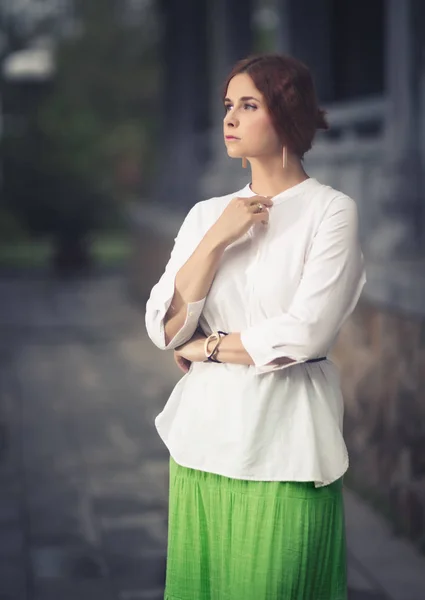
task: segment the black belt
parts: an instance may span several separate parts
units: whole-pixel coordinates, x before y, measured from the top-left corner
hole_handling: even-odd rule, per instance
[[[310,363],[323,361],[328,359],[327,358],[327,357],[318,357],[320,358],[316,358],[310,359],[304,362]]]

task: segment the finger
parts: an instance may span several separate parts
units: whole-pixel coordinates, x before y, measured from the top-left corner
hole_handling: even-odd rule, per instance
[[[181,370],[185,373],[187,373],[189,370],[191,363],[191,362],[184,358],[180,356],[178,358],[178,365]]]
[[[265,204],[261,202],[257,202],[247,207],[248,211],[253,214],[268,214],[269,210],[270,207],[266,206],[265,205]]]
[[[180,362],[176,360],[177,361],[175,361],[178,368],[180,370],[184,372],[185,372],[184,368]]]
[[[174,360],[179,368],[181,368],[182,360],[184,360],[175,350],[174,353]]]
[[[187,372],[184,365],[180,360],[176,360],[176,363],[179,369],[185,373]]]
[[[232,200],[233,203],[248,206],[254,205],[260,203],[268,207],[272,207],[273,203],[272,197],[268,196],[263,196],[255,195],[257,196],[245,197],[234,197]]]
[[[265,206],[269,207],[273,206],[273,202],[271,198],[272,197],[264,196],[256,196],[248,199],[248,203],[250,206],[259,204],[260,203],[264,205]]]

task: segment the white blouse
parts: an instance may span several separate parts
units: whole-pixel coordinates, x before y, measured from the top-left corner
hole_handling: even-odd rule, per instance
[[[345,194],[310,178],[275,196],[270,211],[269,226],[254,225],[250,231],[226,248],[207,298],[188,305],[185,323],[169,344],[165,344],[163,320],[173,297],[175,275],[234,196],[249,197],[254,195],[249,185],[231,194],[197,203],[189,212],[182,225],[164,273],[153,288],[146,306],[146,328],[151,340],[161,349],[173,349],[191,338],[199,324],[207,335],[217,329],[229,332],[240,332],[242,343],[254,362],[252,366],[223,363],[192,363],[189,372],[179,380],[161,413],[154,419],[157,430],[176,462],[183,466],[240,479],[268,481],[314,481],[316,487],[327,485],[341,477],[348,468],[348,455],[343,436],[343,405],[338,368],[329,360],[310,363],[305,362],[328,354],[342,325],[356,305],[366,280],[363,257],[358,238],[358,217],[356,203]],[[278,357],[288,357],[296,361],[288,365],[272,364]]]

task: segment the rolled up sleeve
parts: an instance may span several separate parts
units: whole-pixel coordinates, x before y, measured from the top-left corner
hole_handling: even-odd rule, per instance
[[[157,284],[153,287],[146,305],[145,320],[147,333],[154,344],[159,348],[164,350],[173,349],[189,340],[195,332],[205,303],[205,298],[187,305],[185,321],[181,328],[167,345],[165,339],[164,318],[168,310],[174,295],[176,274],[192,254],[201,239],[197,204],[188,213],[175,239],[172,251],[164,272]]]
[[[251,356],[258,374],[290,367],[295,363],[300,363],[326,355],[336,338],[341,326],[355,308],[366,280],[364,261],[358,238],[358,214],[355,202],[347,196],[334,198],[328,207],[314,237],[306,258],[302,278],[287,312],[254,325],[241,332],[241,340],[246,350]],[[292,362],[285,364],[272,363],[284,357],[289,358]]]

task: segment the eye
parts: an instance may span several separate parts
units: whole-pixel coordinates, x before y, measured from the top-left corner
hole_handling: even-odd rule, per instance
[[[244,106],[245,109],[250,109],[255,110],[257,109],[256,105],[245,103]]]
[[[227,113],[229,110],[231,106],[231,104],[226,104],[225,103],[224,108],[225,113]]]

